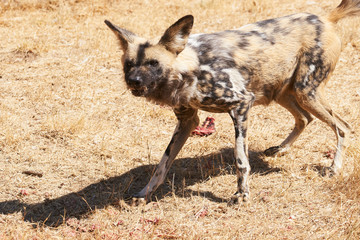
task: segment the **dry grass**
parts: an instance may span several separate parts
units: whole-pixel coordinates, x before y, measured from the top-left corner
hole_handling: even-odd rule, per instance
[[[0,239],[249,239],[360,239],[360,77],[360,21],[355,19],[341,23],[339,30],[346,43],[335,73],[327,89],[327,97],[334,109],[354,127],[342,175],[332,178],[320,177],[316,169],[330,164],[331,160],[323,154],[335,147],[335,136],[329,128],[319,121],[312,123],[294,145],[289,153],[281,157],[267,158],[260,154],[263,150],[282,141],[293,127],[293,119],[289,113],[275,105],[254,108],[249,136],[252,167],[250,182],[253,197],[247,206],[227,206],[227,200],[235,190],[236,179],[232,165],[232,151],[234,135],[231,119],[225,114],[200,113],[201,120],[210,115],[216,118],[217,133],[207,138],[190,138],[172,168],[164,185],[157,191],[153,202],[141,207],[130,207],[123,201],[145,185],[170,139],[176,120],[170,109],[153,105],[131,95],[126,89],[122,77],[119,51],[114,37],[102,21],[108,19],[145,37],[159,36],[168,26],[183,15],[191,14],[195,16],[194,32],[210,32],[237,27],[258,20],[304,11],[321,14],[336,6],[339,1],[259,0],[246,1],[214,0],[151,1],[79,0],[0,0],[0,231]]]

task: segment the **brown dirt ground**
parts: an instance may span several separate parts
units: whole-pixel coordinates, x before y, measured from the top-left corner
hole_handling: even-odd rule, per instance
[[[325,153],[336,149],[335,134],[321,121],[312,122],[286,155],[271,158],[261,154],[266,148],[280,143],[292,129],[294,122],[292,116],[278,105],[273,104],[268,107],[255,107],[251,115],[249,137],[252,172],[250,179],[251,202],[237,206],[228,206],[227,201],[235,191],[236,181],[232,161],[232,150],[234,142],[234,132],[230,117],[226,114],[199,113],[202,121],[208,116],[215,116],[217,132],[206,138],[194,137],[190,138],[176,160],[165,182],[157,191],[152,202],[145,206],[133,207],[127,205],[126,199],[145,185],[171,137],[176,121],[171,109],[154,105],[131,95],[123,83],[120,60],[121,52],[112,33],[102,21],[106,19],[146,37],[161,35],[166,28],[183,15],[191,14],[195,16],[194,33],[232,29],[255,21],[303,11],[322,14],[336,6],[340,1],[266,0],[237,1],[223,0],[185,0],[179,1],[117,0],[0,0],[0,239],[360,239],[360,233],[360,34],[360,20],[353,18],[339,23],[339,32],[344,38],[344,48],[335,72],[326,90],[326,96],[334,110],[353,126],[354,132],[350,137],[342,174],[333,178],[321,177],[316,169],[331,164],[331,157]]]

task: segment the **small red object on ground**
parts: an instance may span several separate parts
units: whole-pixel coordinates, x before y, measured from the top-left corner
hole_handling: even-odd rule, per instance
[[[194,135],[203,136],[208,136],[215,132],[215,119],[211,117],[207,117],[205,121],[204,122],[201,127],[199,126],[197,126],[195,130],[191,133]]]
[[[325,152],[324,152],[323,156],[330,159],[334,159],[336,152],[336,151],[332,149],[330,150],[329,150]]]
[[[29,194],[29,192],[27,190],[23,189],[21,189],[19,193],[19,195],[24,196],[30,195]]]

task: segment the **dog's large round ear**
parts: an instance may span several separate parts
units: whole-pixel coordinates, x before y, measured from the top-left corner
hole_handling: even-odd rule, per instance
[[[120,42],[120,45],[123,51],[126,51],[128,47],[129,43],[133,43],[136,37],[137,36],[133,33],[125,29],[118,27],[107,20],[104,20],[105,24],[113,31],[118,38]]]
[[[185,47],[192,28],[194,20],[194,18],[192,15],[188,15],[183,17],[167,29],[161,38],[159,42],[160,45],[162,45],[169,51],[176,55],[183,51]]]

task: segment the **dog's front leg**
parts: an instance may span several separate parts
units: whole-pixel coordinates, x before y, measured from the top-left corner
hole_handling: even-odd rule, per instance
[[[235,145],[234,152],[237,177],[237,192],[236,192],[233,200],[237,201],[241,199],[248,202],[250,193],[249,190],[248,181],[250,170],[250,166],[248,156],[247,133],[247,128],[248,114],[249,110],[252,105],[252,100],[249,101],[245,101],[237,108],[230,111],[230,115],[234,123],[235,131]]]
[[[175,158],[183,146],[190,134],[195,128],[199,122],[196,109],[186,108],[182,108],[180,109],[175,109],[174,111],[178,119],[178,123],[171,140],[161,160],[149,182],[141,191],[134,196],[134,201],[149,201],[152,193],[156,190],[158,186],[162,184]]]

